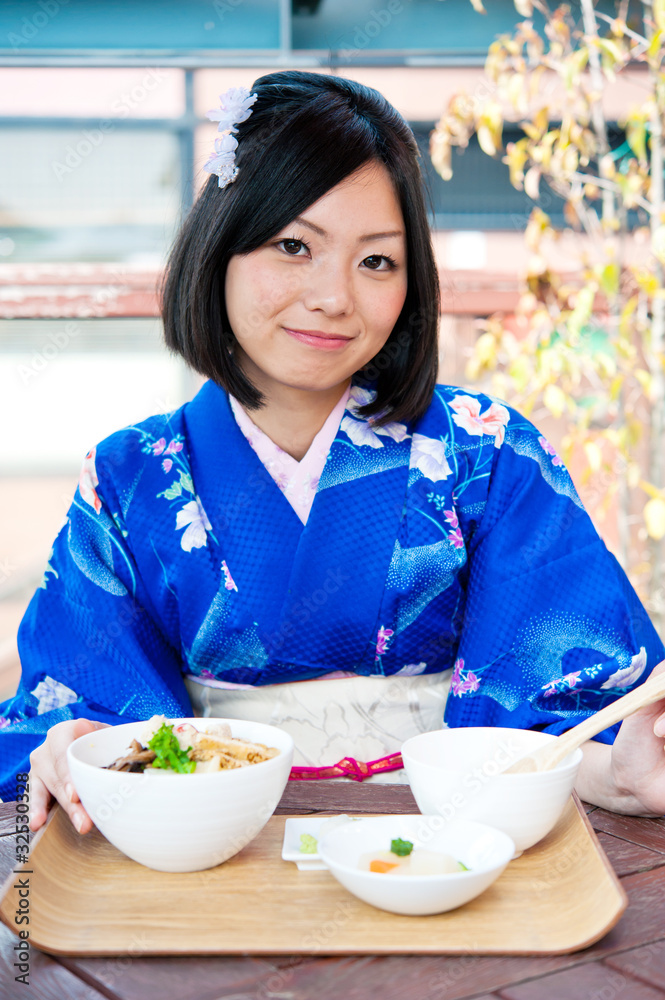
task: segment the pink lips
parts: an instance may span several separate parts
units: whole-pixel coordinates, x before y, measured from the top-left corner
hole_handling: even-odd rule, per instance
[[[310,346],[324,350],[333,350],[341,348],[352,338],[348,337],[341,337],[337,335],[325,333],[321,331],[313,331],[293,330],[288,328],[284,328],[286,333],[298,340]]]

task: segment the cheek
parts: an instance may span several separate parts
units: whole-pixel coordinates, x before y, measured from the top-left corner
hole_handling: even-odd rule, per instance
[[[293,277],[277,273],[272,268],[256,269],[245,289],[245,305],[266,320],[272,319],[286,308],[297,292]]]
[[[367,314],[369,323],[376,334],[388,336],[392,330],[402,310],[406,297],[406,288],[399,287],[390,291],[382,289],[383,294],[377,295],[371,303]]]

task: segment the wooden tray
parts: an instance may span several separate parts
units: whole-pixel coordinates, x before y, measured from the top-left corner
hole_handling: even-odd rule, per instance
[[[272,817],[260,835],[238,855],[219,867],[198,873],[174,874],[155,872],[128,859],[96,832],[79,838],[58,806],[42,834],[35,838],[30,859],[30,942],[45,951],[60,955],[287,954],[447,954],[454,953],[511,954],[558,953],[578,950],[596,941],[615,925],[628,901],[577,800],[572,798],[558,824],[546,839],[509,864],[499,880],[482,895],[455,911],[428,917],[397,916],[369,906],[344,890],[327,871],[298,871],[295,864],[280,859],[285,817]],[[14,873],[6,883],[0,917],[13,931],[18,899]]]

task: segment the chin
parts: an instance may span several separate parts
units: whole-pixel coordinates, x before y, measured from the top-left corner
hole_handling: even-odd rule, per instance
[[[315,372],[305,372],[295,373],[290,377],[282,377],[279,381],[290,388],[303,391],[320,392],[330,391],[348,381],[354,373],[349,374],[345,373]]]

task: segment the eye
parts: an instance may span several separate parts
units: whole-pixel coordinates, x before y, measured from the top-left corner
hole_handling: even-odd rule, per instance
[[[378,262],[385,261],[388,266],[381,269],[382,271],[393,270],[397,267],[396,261],[388,255],[373,255],[364,259],[364,263],[370,261],[374,261]],[[379,270],[379,267],[370,266],[370,270]]]
[[[293,238],[286,238],[278,241],[273,245],[280,247],[279,246],[284,243],[284,252],[291,256],[300,256],[300,254],[296,252],[291,252],[291,249],[287,249],[287,245],[292,248],[295,246],[296,250],[303,247],[307,250],[309,250],[308,246],[304,241]]]

